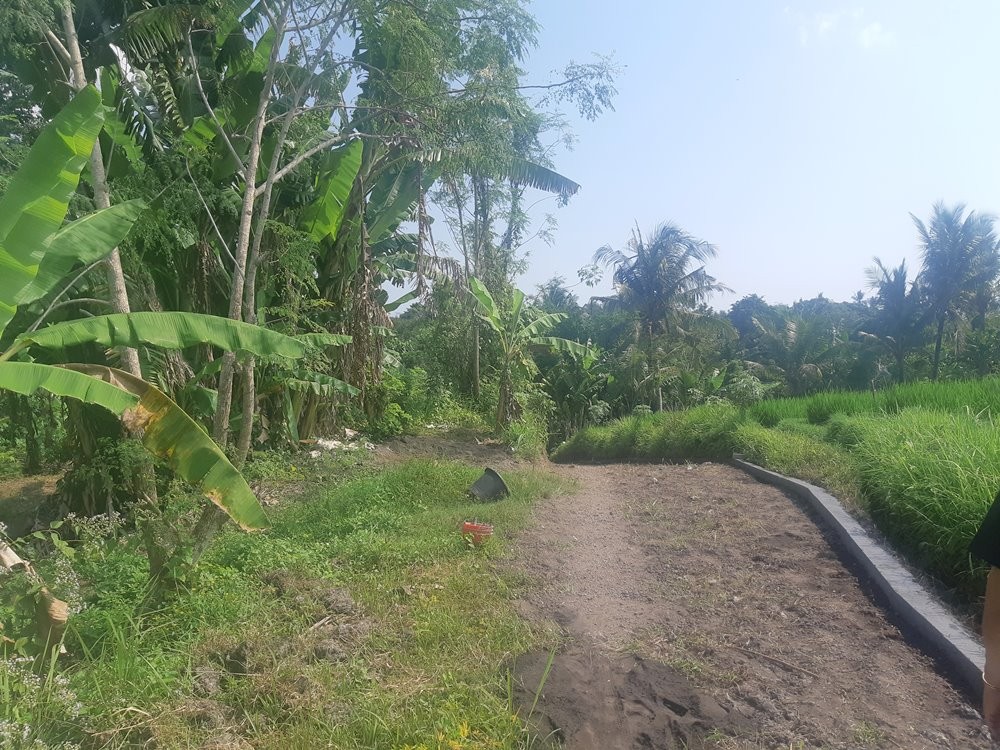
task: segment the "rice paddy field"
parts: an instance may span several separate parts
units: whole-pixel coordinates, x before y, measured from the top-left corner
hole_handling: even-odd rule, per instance
[[[959,604],[977,604],[984,590],[986,568],[966,552],[970,541],[1000,486],[1000,434],[994,420],[1000,418],[1000,378],[966,382],[909,384],[875,392],[829,392],[802,398],[768,400],[743,410],[723,403],[688,410],[633,417],[582,431],[558,448],[552,458],[557,461],[673,461],[726,460],[738,451],[754,462],[825,487],[875,524],[895,548],[914,565],[950,590]]]

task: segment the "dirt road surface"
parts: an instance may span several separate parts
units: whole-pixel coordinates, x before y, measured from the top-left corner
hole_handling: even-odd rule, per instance
[[[532,717],[540,734],[564,743],[568,750],[624,748],[907,748],[990,748],[990,741],[975,710],[936,672],[931,661],[908,644],[880,608],[873,604],[810,518],[788,496],[726,465],[582,466],[556,468],[580,483],[576,493],[546,500],[537,507],[534,526],[520,538],[518,563],[538,584],[521,604],[526,617],[557,622],[566,637],[539,692],[549,653],[524,654],[515,664],[516,691],[525,714],[538,697]]]

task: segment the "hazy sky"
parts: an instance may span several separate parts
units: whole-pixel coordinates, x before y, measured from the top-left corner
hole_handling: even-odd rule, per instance
[[[719,257],[708,270],[736,293],[713,303],[720,308],[754,291],[770,302],[789,302],[819,294],[841,301],[864,287],[864,271],[875,254],[893,265],[904,257],[918,269],[917,242],[909,211],[926,218],[934,201],[961,202],[980,211],[1000,212],[1000,44],[1000,2],[985,0],[870,2],[863,3],[628,0],[536,0],[532,9],[543,27],[539,46],[527,65],[532,81],[545,83],[568,59],[589,60],[592,52],[613,53],[625,68],[617,82],[616,110],[592,123],[573,117],[578,140],[574,151],[557,156],[557,169],[584,186],[568,206],[556,211],[559,227],[553,247],[533,243],[529,271],[519,284],[527,291],[556,273],[576,283],[576,272],[602,244],[623,245],[635,221],[645,230],[667,219],[719,246]],[[581,298],[595,293],[579,286]],[[608,279],[596,292],[610,290]]]

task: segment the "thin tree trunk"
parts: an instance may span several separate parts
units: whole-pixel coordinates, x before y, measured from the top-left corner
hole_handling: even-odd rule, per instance
[[[935,345],[932,374],[932,380],[937,380],[939,375],[940,358],[942,345],[943,331],[946,317],[942,314],[939,318],[938,322]]]
[[[472,375],[473,395],[475,399],[479,400],[481,389],[480,364],[480,327],[478,317],[474,315],[473,320],[473,348]]]
[[[87,80],[79,45],[71,1],[63,0],[61,7],[62,22],[72,69],[74,90],[79,91],[86,87]],[[106,261],[110,300],[115,313],[131,313],[119,250],[114,248]],[[90,160],[91,174],[95,203],[99,209],[107,208],[111,205],[109,191],[99,138],[94,145]],[[142,377],[137,349],[123,348],[121,352],[122,368],[137,377]]]
[[[905,351],[897,351],[896,356],[897,372],[898,382],[902,384],[905,380]]]
[[[236,245],[234,251],[235,264],[228,317],[233,320],[241,320],[252,230],[254,225],[256,194],[256,177],[260,161],[264,131],[267,120],[266,114],[270,101],[277,60],[281,52],[287,6],[284,5],[277,23],[276,36],[272,49],[265,78],[259,98],[249,145],[247,162],[243,166],[244,194]],[[228,442],[233,390],[235,356],[228,352],[224,357],[220,376],[216,410],[213,426],[213,438],[224,449]],[[261,214],[257,220],[262,223],[268,218]]]

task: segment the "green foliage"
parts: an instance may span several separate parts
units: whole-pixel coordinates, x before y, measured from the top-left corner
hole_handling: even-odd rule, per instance
[[[70,201],[104,120],[99,92],[92,87],[87,87],[45,127],[0,199],[0,262],[6,271],[0,278],[0,332],[4,329],[13,317],[21,294],[35,282],[49,242],[63,224]]]

